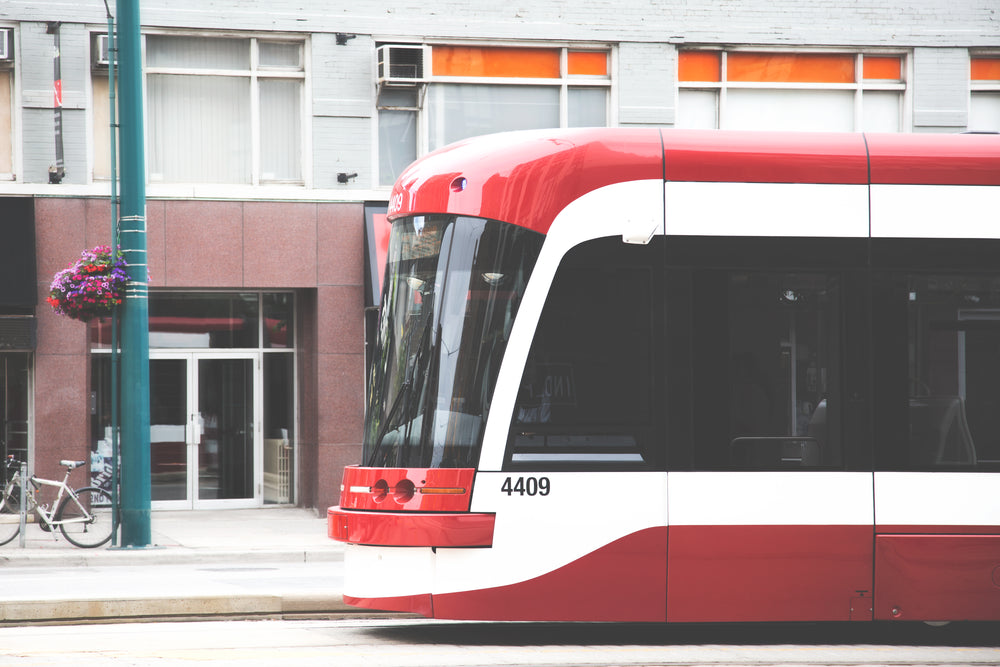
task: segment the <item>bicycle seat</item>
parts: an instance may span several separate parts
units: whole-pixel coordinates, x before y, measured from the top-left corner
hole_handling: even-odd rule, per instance
[[[61,460],[60,465],[64,466],[71,470],[81,466],[85,465],[86,461],[81,461]]]

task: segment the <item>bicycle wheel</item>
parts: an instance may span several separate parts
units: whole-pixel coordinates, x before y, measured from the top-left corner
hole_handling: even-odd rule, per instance
[[[84,548],[93,548],[103,545],[111,539],[113,528],[111,496],[106,492],[96,487],[85,487],[75,491],[76,497],[71,495],[64,498],[59,507],[54,520],[67,540],[76,546]]]
[[[0,497],[0,545],[8,544],[20,531],[20,487],[11,482],[2,489],[2,497]]]

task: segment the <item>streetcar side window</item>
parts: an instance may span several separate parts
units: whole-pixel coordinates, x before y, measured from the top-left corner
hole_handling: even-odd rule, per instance
[[[620,239],[601,239],[583,244],[567,253],[556,274],[540,319],[524,370],[509,433],[507,465],[516,468],[567,469],[644,468],[661,465],[662,455],[657,454],[657,421],[663,413],[652,408],[657,353],[653,346],[656,312],[663,312],[654,306],[655,251],[650,247],[623,246]]]
[[[843,467],[840,387],[841,349],[840,280],[834,275],[815,273],[772,273],[749,271],[695,271],[693,301],[695,416],[695,468],[711,470],[781,470]]]
[[[882,435],[879,439],[879,468],[902,470],[943,470],[1000,469],[1000,325],[1000,277],[985,275],[939,274],[898,275],[881,277],[881,325],[876,333],[876,344],[882,347],[875,360],[880,381],[880,410]]]

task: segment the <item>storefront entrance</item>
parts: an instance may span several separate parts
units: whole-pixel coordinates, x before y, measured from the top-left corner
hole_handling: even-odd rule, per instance
[[[30,380],[30,354],[25,352],[0,353],[0,456],[5,457],[12,454],[19,461],[26,462],[28,458],[28,444]]]
[[[153,351],[150,358],[152,502],[154,509],[183,509],[252,507],[262,505],[263,463],[260,372],[261,356],[254,352],[177,352]]]

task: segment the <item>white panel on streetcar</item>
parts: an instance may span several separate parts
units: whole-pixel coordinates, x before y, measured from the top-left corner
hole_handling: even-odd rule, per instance
[[[873,523],[872,474],[860,472],[819,472],[794,471],[788,472],[670,472],[668,501],[670,525],[868,525]]]
[[[434,555],[431,548],[403,547],[378,547],[347,544],[344,549],[344,571],[349,575],[344,578],[344,595],[356,597],[390,597],[425,594],[431,591],[433,583]]]
[[[952,238],[993,239],[1000,238],[1000,186],[922,185],[876,185],[871,185],[872,238]]]
[[[476,476],[472,512],[496,512],[493,547],[488,549],[438,549],[434,592],[439,593],[507,585],[524,581],[554,571],[620,539],[643,530],[667,525],[667,472],[528,472],[480,473]],[[508,479],[547,478],[546,495],[503,491],[504,481]]]
[[[890,526],[1000,526],[1000,473],[944,472],[875,472],[875,511],[878,524]]]
[[[869,232],[868,221],[868,189],[865,185],[775,183],[667,182],[665,186],[665,231],[667,235],[757,237],[767,236],[786,237],[867,237]]]

